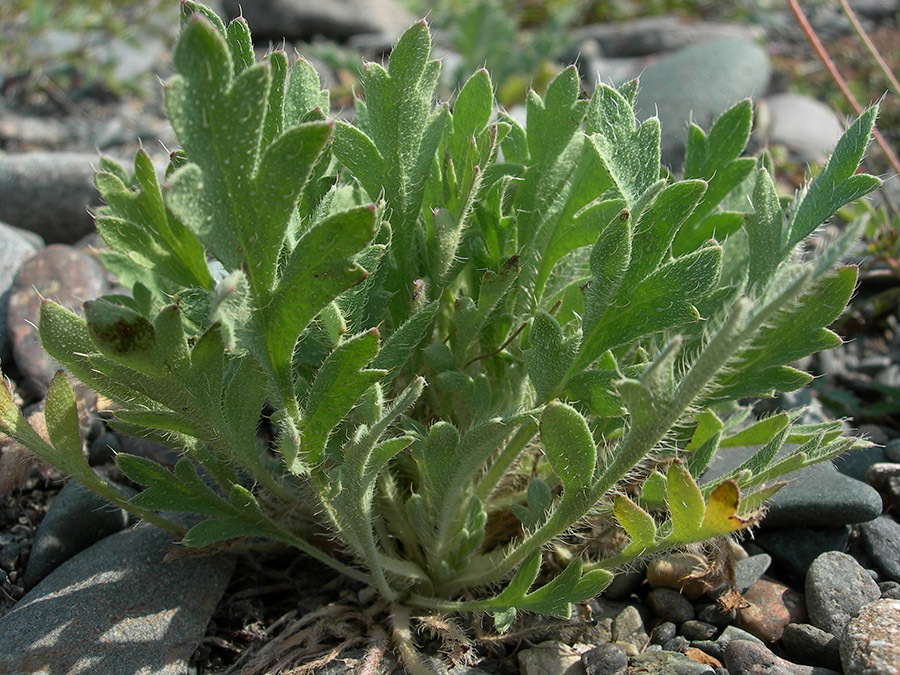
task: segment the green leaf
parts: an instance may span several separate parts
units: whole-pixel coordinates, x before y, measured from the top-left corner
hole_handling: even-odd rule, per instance
[[[527,103],[527,120],[526,125],[530,159],[535,163],[542,163],[551,160],[555,160],[569,143],[575,133],[580,127],[587,108],[587,103],[583,100],[579,100],[580,80],[575,65],[562,70],[549,84],[544,101],[533,91],[529,92]]]
[[[532,323],[529,339],[530,348],[524,352],[525,365],[537,395],[537,402],[543,402],[555,396],[555,391],[570,367],[575,357],[576,345],[573,339],[565,339],[558,321],[549,313],[539,310]]]
[[[287,262],[277,290],[269,304],[261,310],[260,325],[265,335],[267,355],[280,386],[288,389],[292,387],[291,362],[295,344],[301,333],[318,313],[341,292],[366,278],[366,271],[351,260],[375,235],[375,210],[373,206],[364,206],[352,210],[338,213],[330,216],[315,226],[300,239]]]
[[[554,473],[560,478],[566,491],[576,491],[592,484],[597,457],[596,449],[590,430],[584,417],[568,404],[551,401],[545,409],[541,417],[540,429],[543,447]]]
[[[765,169],[760,169],[757,173],[756,183],[753,194],[754,211],[745,222],[745,228],[748,236],[749,250],[749,283],[753,286],[763,284],[770,279],[788,251],[783,250],[784,231],[785,225],[782,211],[773,181]]]
[[[609,86],[601,83],[594,91],[587,114],[585,129],[603,161],[619,193],[626,200],[629,210],[635,210],[641,197],[660,177],[660,129],[659,120],[653,116],[638,126],[631,104],[623,94]]]
[[[797,200],[786,235],[786,248],[789,252],[843,205],[867,194],[880,187],[881,181],[873,176],[856,173],[870,139],[878,110],[877,106],[872,106],[863,113],[847,130],[837,144],[833,153],[822,170]]]
[[[667,474],[667,502],[672,522],[672,528],[671,539],[677,541],[688,541],[693,540],[699,530],[704,518],[706,507],[700,490],[688,471],[680,461],[674,461],[669,467]]]
[[[613,510],[616,520],[625,531],[631,540],[624,553],[638,555],[644,550],[652,548],[655,542],[656,534],[656,525],[654,519],[645,511],[628,498],[620,495],[615,497]]]
[[[391,334],[371,363],[372,369],[382,369],[388,371],[387,377],[394,376],[407,361],[426,336],[438,311],[439,305],[437,300],[418,309],[407,321]]]

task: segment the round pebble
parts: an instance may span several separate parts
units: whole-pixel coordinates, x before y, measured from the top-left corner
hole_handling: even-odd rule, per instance
[[[824,553],[815,560],[808,571],[805,588],[807,607],[812,624],[833,635],[840,635],[849,619],[862,607],[872,601],[880,598],[881,592],[876,583],[859,563],[851,556],[837,551]]]
[[[858,614],[847,623],[841,640],[840,649],[842,663],[845,673],[862,673],[876,675],[900,675],[900,609],[900,600],[888,599],[879,599],[863,607]]]
[[[787,657],[799,663],[815,666],[820,666],[837,670],[841,669],[840,642],[837,637],[810,624],[798,623],[791,623],[785,628],[781,642]]]
[[[676,636],[665,642],[662,647],[664,651],[679,652],[683,652],[690,646],[690,642],[688,638],[681,636]]]
[[[702,596],[707,587],[697,579],[689,578],[693,575],[702,573],[707,570],[709,563],[705,556],[693,553],[678,552],[665,555],[650,562],[647,567],[646,578],[652,588],[664,587],[679,590],[690,600],[695,600]]]
[[[763,645],[740,640],[731,643],[725,651],[724,656],[724,664],[731,675],[752,675],[766,673],[782,675],[823,675],[830,674],[837,675],[834,671],[795,664],[779,657]]]
[[[624,649],[619,645],[608,643],[598,646],[582,654],[581,659],[586,675],[621,675],[627,672],[628,657]]]
[[[718,632],[718,628],[711,624],[701,621],[695,620],[691,620],[685,622],[681,627],[681,634],[686,638],[690,640],[711,640]]]
[[[674,637],[677,633],[677,627],[670,621],[665,621],[660,623],[653,629],[651,637],[651,643],[661,645]]]
[[[784,629],[789,623],[806,620],[806,612],[803,596],[785,585],[772,580],[760,579],[743,596],[748,606],[738,610],[738,626],[766,642],[774,642],[781,638]]]
[[[702,621],[712,625],[718,628],[723,628],[727,625],[731,624],[736,618],[736,610],[730,610],[725,613],[718,604],[709,604],[697,608],[698,612],[698,618]]]
[[[878,584],[881,594],[881,599],[900,599],[900,583],[893,581],[885,581]]]
[[[900,582],[900,523],[888,516],[881,516],[869,522],[860,525],[863,541],[867,551],[887,579]]]
[[[647,603],[656,616],[665,621],[670,621],[678,625],[695,618],[695,612],[692,604],[680,593],[676,589],[661,587],[652,589],[647,596]]]

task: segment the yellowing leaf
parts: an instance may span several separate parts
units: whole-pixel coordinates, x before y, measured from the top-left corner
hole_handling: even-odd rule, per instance
[[[713,490],[709,498],[701,527],[704,535],[711,536],[717,536],[742,529],[753,523],[757,519],[753,517],[745,518],[738,516],[737,511],[740,500],[738,485],[732,481],[725,481]]]

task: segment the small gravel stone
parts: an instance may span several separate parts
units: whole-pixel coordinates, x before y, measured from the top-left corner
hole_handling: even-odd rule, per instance
[[[647,594],[647,603],[657,617],[665,621],[670,621],[678,625],[695,618],[695,612],[692,604],[679,592],[671,588],[662,587],[653,589]]]
[[[872,447],[852,450],[842,454],[832,461],[841,473],[861,481],[866,481],[866,473],[872,465],[888,461],[885,452],[884,448],[876,445]]]
[[[646,652],[631,658],[631,672],[638,673],[642,675],[713,675],[714,670],[711,666],[699,663],[678,652],[661,651],[657,652]]]
[[[636,646],[640,649],[644,647],[649,641],[649,637],[646,632],[643,620],[637,608],[629,604],[613,621],[612,626],[612,640],[615,642],[629,643]]]
[[[665,587],[679,590],[690,600],[695,600],[702,596],[706,588],[702,582],[688,577],[704,572],[708,567],[708,561],[705,556],[699,554],[680,552],[665,555],[651,561],[648,565],[646,573],[646,578],[651,588]]]
[[[689,638],[682,636],[676,636],[668,640],[661,646],[664,651],[677,652],[684,652],[691,644]]]
[[[840,649],[843,668],[846,673],[854,673],[878,675],[900,675],[900,662],[897,657],[900,652],[900,600],[888,599],[879,599],[863,607],[856,616],[848,622],[841,639]]]
[[[900,582],[900,523],[888,516],[882,516],[860,526],[865,547],[867,551],[887,579]]]
[[[814,560],[823,553],[829,551],[844,551],[848,544],[851,532],[850,525],[837,528],[776,528],[757,532],[755,538],[756,543],[770,553],[773,559],[788,575],[790,580],[802,584],[807,571]]]
[[[14,541],[3,545],[0,549],[0,568],[11,571],[15,566],[20,556],[22,548],[20,542]]]
[[[783,634],[781,643],[788,657],[794,661],[804,664],[829,668],[836,670],[841,670],[840,641],[837,637],[810,624],[792,623],[787,626]]]
[[[670,621],[664,621],[657,625],[653,630],[651,636],[651,643],[660,645],[663,644],[677,635],[677,627]]]
[[[780,675],[840,675],[829,669],[795,664],[779,657],[773,653],[765,646],[746,641],[738,640],[731,643],[725,651],[724,658],[725,666],[731,675],[761,675],[765,674]]]
[[[871,465],[866,473],[865,480],[874,488],[880,492],[888,492],[890,478],[900,477],[900,463],[890,462],[882,462]]]
[[[583,671],[581,655],[569,646],[559,642],[552,641],[540,643],[529,649],[524,649],[517,653],[521,675],[555,675],[559,674],[578,675]]]
[[[833,635],[840,635],[849,619],[863,606],[879,598],[881,593],[876,583],[852,556],[838,552],[829,552],[821,555],[812,564],[807,575],[805,588],[807,605],[811,623],[821,629]]]
[[[632,569],[616,574],[610,584],[603,592],[602,597],[612,600],[622,600],[627,599],[630,595],[638,590],[646,577],[645,571],[642,567],[638,569]]]
[[[628,662],[628,656],[623,648],[615,644],[608,643],[600,645],[582,654],[581,661],[586,675],[622,675],[627,672]]]
[[[705,622],[719,628],[723,628],[727,625],[731,624],[736,618],[736,610],[731,610],[724,612],[720,606],[714,603],[695,608],[698,610],[698,617],[700,621]]]
[[[878,584],[881,594],[881,599],[896,599],[900,600],[900,583],[893,581],[885,581]]]
[[[725,651],[730,643],[737,640],[754,642],[763,645],[764,643],[757,637],[735,626],[727,626],[715,641],[703,640],[705,641],[695,641],[692,645],[697,648],[700,649],[718,659],[722,659]]]
[[[735,582],[738,592],[742,593],[749,588],[765,574],[772,562],[772,558],[766,554],[752,555],[735,563]]]
[[[680,632],[686,638],[690,640],[711,640],[718,632],[718,627],[704,621],[692,620],[682,624]]]
[[[781,636],[785,627],[792,622],[803,621],[807,618],[803,596],[792,589],[778,582],[764,578],[756,582],[743,596],[748,606],[738,610],[738,625],[750,633],[767,642],[777,641]]]

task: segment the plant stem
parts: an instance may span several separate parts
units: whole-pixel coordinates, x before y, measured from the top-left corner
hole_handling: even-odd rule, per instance
[[[485,474],[475,489],[475,496],[485,502],[501,481],[507,474],[508,470],[516,460],[537,431],[538,427],[537,422],[531,421],[520,428]]]
[[[857,116],[861,115],[863,111],[862,107],[856,99],[825,49],[796,0],[787,0],[796,20],[816,53],[818,58],[840,90],[845,99],[852,108]],[[882,135],[877,128],[872,130],[876,141],[881,148],[890,164],[896,172],[900,174],[900,160],[891,149]]]
[[[410,612],[408,607],[394,602],[391,606],[391,618],[393,638],[403,665],[410,675],[435,675],[435,671],[427,666],[415,646],[410,625]]]

